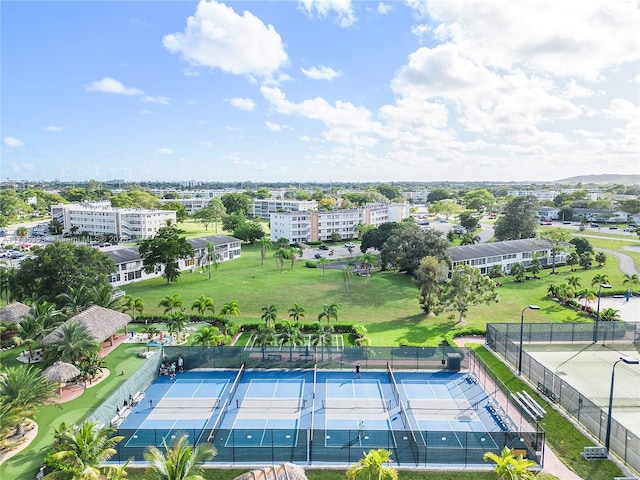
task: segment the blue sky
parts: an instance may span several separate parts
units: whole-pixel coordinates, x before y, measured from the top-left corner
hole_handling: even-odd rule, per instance
[[[195,2],[187,1],[8,1],[1,2],[1,180],[95,180],[314,181],[544,181],[585,174],[640,173],[640,78],[639,11],[634,1],[589,0],[455,1],[362,1],[336,0]]]

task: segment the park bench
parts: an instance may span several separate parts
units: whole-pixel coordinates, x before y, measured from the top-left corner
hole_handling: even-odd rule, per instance
[[[299,355],[299,359],[302,360],[309,360],[314,358],[314,354],[312,353],[300,353]]]
[[[606,447],[594,446],[590,446],[588,447],[584,447],[582,455],[586,460],[595,459],[604,459],[608,458],[608,453]]]
[[[278,361],[282,360],[282,355],[280,354],[270,353],[268,354],[267,355],[267,359],[270,360],[278,360]]]
[[[134,406],[139,404],[145,397],[145,393],[141,391],[138,391],[132,398],[132,405]]]

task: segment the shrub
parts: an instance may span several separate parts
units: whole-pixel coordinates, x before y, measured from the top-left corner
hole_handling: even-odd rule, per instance
[[[454,338],[464,336],[476,336],[474,335],[482,336],[486,336],[486,331],[484,328],[472,327],[465,328],[448,331],[444,336],[443,342],[450,346],[456,346]]]
[[[306,261],[305,262],[305,267],[308,268],[317,268],[318,266],[317,262],[312,261],[308,260]]]
[[[352,330],[352,332],[355,337],[357,343],[357,339],[365,337],[367,330],[365,326],[358,324],[357,325],[353,325]]]

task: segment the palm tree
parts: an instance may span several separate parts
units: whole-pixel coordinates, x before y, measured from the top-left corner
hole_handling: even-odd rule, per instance
[[[597,297],[595,292],[593,290],[587,289],[582,289],[577,292],[576,291],[576,296],[579,300],[582,299],[584,300],[584,306],[586,307],[589,302],[596,300]]]
[[[575,290],[577,290],[581,285],[581,281],[580,277],[576,276],[570,276],[566,278],[565,282],[569,284]]]
[[[164,314],[170,313],[170,314],[174,312],[174,309],[182,307],[183,303],[180,297],[179,293],[165,296],[159,303],[158,306],[164,307]]]
[[[467,233],[460,236],[461,240],[460,244],[461,246],[466,245],[471,245],[480,243],[481,238],[477,235],[475,236],[471,233]]]
[[[554,297],[556,298],[558,297],[558,293],[559,285],[552,283],[547,286],[547,290],[548,296]]]
[[[152,339],[152,337],[160,333],[160,331],[156,326],[152,325],[146,325],[146,326],[142,328],[141,332],[144,334],[148,335],[148,339]]]
[[[18,429],[19,430],[24,419],[32,418],[39,407],[44,405],[45,401],[54,395],[55,391],[55,386],[49,382],[41,374],[40,370],[31,365],[20,365],[15,367],[7,366],[0,378],[0,405],[8,406],[15,421],[19,422]]]
[[[47,333],[51,331],[60,324],[64,320],[64,316],[61,311],[57,310],[55,304],[48,301],[43,297],[28,301],[30,307],[28,316],[37,320],[41,325],[43,333]]]
[[[88,287],[85,285],[81,285],[78,287],[69,287],[68,292],[57,295],[56,299],[62,304],[62,311],[66,314],[70,316],[76,315],[91,305],[91,299]]]
[[[298,326],[289,321],[283,321],[280,327],[279,331],[280,335],[281,345],[289,345],[290,349],[290,360],[294,359],[293,358],[293,347],[296,345],[303,345],[305,340]]]
[[[194,447],[189,446],[187,442],[187,435],[183,435],[170,447],[163,441],[164,453],[156,447],[149,447],[144,453],[144,459],[150,463],[149,469],[154,473],[155,478],[165,480],[204,480],[200,468],[198,464],[212,459],[217,453],[214,447],[204,444]]]
[[[606,263],[607,257],[605,253],[600,251],[596,253],[595,258],[596,261],[600,267],[604,267]]]
[[[605,285],[609,284],[609,280],[607,275],[605,274],[597,274],[592,278],[591,285],[592,287],[596,286]]]
[[[206,264],[208,267],[208,280],[211,280],[211,267],[213,266],[216,271],[219,265],[220,261],[219,255],[217,254],[216,247],[213,243],[207,242],[203,253],[199,260],[199,263],[203,269]]]
[[[521,456],[515,457],[512,450],[505,446],[500,455],[490,452],[486,452],[483,457],[485,461],[491,461],[495,463],[494,470],[497,476],[501,480],[535,480],[535,475],[529,468],[536,465],[536,463]]]
[[[176,343],[180,343],[180,337],[182,332],[185,328],[186,324],[186,317],[183,310],[174,312],[169,315],[165,322],[167,327],[167,331],[173,336],[177,339]]]
[[[275,324],[277,317],[277,309],[275,305],[271,304],[262,307],[262,313],[261,318],[265,323],[266,328],[273,328]]]
[[[319,323],[317,325],[316,333],[312,336],[311,340],[311,344],[317,347],[318,345],[321,346],[322,352],[322,361],[324,361],[324,347],[331,347],[333,340],[333,328],[331,325],[325,326]],[[328,352],[331,354],[331,351]]]
[[[264,265],[264,261],[266,256],[266,252],[271,249],[273,245],[271,241],[265,236],[264,236],[257,240],[257,242],[260,247],[261,261],[261,265]]]
[[[286,249],[281,247],[276,250],[273,255],[279,265],[280,271],[282,274],[284,262],[285,259],[289,258],[289,250]]]
[[[230,316],[238,317],[240,313],[239,303],[238,300],[233,300],[224,304],[219,314],[227,317]]]
[[[115,467],[101,467],[101,464],[107,461],[116,454],[116,445],[123,440],[124,436],[113,436],[116,431],[112,426],[105,427],[99,422],[86,422],[77,428],[64,426],[55,434],[57,442],[51,455],[56,462],[57,470],[45,476],[46,480],[53,479],[71,478],[73,480],[96,480],[105,478],[104,473]]]
[[[320,264],[322,269],[322,275],[324,279],[325,271],[325,266],[329,264],[330,263],[329,260],[324,257],[322,257],[318,260],[318,264]]]
[[[351,466],[347,471],[346,475],[349,480],[396,480],[398,477],[398,472],[395,468],[383,466],[391,460],[392,451],[384,449],[371,449],[364,457],[359,460],[357,464]]]
[[[225,335],[221,334],[219,329],[216,327],[210,326],[212,327],[204,327],[193,334],[193,345],[211,346],[215,346],[219,345],[225,341]]]
[[[298,257],[302,255],[302,250],[298,248],[294,247],[291,247],[288,252],[288,258],[290,259],[291,265],[291,269],[293,269],[295,262]]]
[[[15,328],[17,332],[12,341],[18,346],[27,345],[30,357],[32,353],[32,347],[41,337],[43,333],[43,329],[41,321],[30,316],[24,316],[22,321],[16,324]]]
[[[193,310],[197,310],[201,318],[204,319],[204,316],[207,310],[211,312],[213,316],[215,309],[214,299],[203,294],[202,294],[192,303],[191,308]]]
[[[86,387],[86,381],[89,380],[90,385],[95,377],[96,378],[103,370],[107,366],[106,361],[104,358],[95,353],[94,353],[82,359],[80,362],[79,368]]]
[[[365,270],[365,272],[367,279],[367,285],[369,282],[369,278],[371,273],[371,269],[374,264],[376,257],[375,255],[369,252],[365,252],[361,257],[362,266]]]
[[[301,319],[299,318],[304,318],[306,315],[306,309],[298,303],[294,303],[293,307],[288,310],[289,314],[289,317],[293,319],[296,323],[297,322]]]
[[[329,326],[332,317],[337,323],[338,317],[339,305],[335,304],[323,305],[323,310],[318,316],[318,321],[319,321],[326,317]]]
[[[351,276],[352,264],[348,264],[350,265],[343,266],[342,270],[343,274],[343,277],[345,285],[345,289],[348,294],[349,290],[349,283]]]
[[[44,358],[46,363],[52,363],[57,360],[74,364],[78,364],[81,359],[90,355],[101,351],[101,346],[94,338],[84,325],[75,321],[69,321],[62,325],[59,330],[55,339],[49,343],[44,348]]]
[[[24,226],[20,226],[16,229],[15,233],[18,238],[19,236],[20,241],[22,241],[28,236],[29,232],[28,228]]]
[[[257,333],[255,343],[263,347],[268,346],[273,346],[278,344],[275,328],[268,326],[260,325]],[[263,349],[263,357],[264,355],[264,347]]]
[[[623,285],[628,285],[627,298],[630,298],[632,293],[633,287],[637,287],[640,286],[640,279],[638,275],[639,274],[631,274],[633,275],[624,274],[623,277]]]
[[[600,321],[620,321],[621,319],[620,312],[617,310],[613,308],[604,308],[600,313]]]
[[[144,303],[142,298],[137,298],[130,295],[125,295],[122,307],[124,311],[130,310],[131,312],[132,321],[135,323],[136,317],[136,312],[142,313],[144,309]],[[145,318],[145,324],[148,322]]]
[[[114,289],[110,284],[106,283],[99,286],[92,287],[89,291],[90,298],[93,305],[97,305],[106,308],[114,310],[119,309],[122,302],[122,290]]]

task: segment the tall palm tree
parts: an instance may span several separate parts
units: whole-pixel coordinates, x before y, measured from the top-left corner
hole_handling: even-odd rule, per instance
[[[164,307],[164,314],[170,314],[174,312],[174,309],[182,307],[183,303],[180,297],[180,293],[177,293],[173,295],[167,295],[159,302],[158,307]]]
[[[217,453],[214,447],[204,444],[194,447],[189,446],[187,440],[187,435],[183,435],[170,447],[163,441],[164,452],[155,447],[149,447],[144,453],[144,459],[150,463],[149,469],[154,473],[156,479],[167,480],[205,480],[198,465],[213,458]]]
[[[57,470],[45,476],[46,480],[60,479],[85,480],[96,480],[106,478],[105,473],[115,467],[102,467],[101,465],[116,454],[116,445],[123,440],[124,436],[113,436],[116,431],[112,426],[105,427],[99,422],[85,422],[77,428],[65,426],[56,432],[56,445],[51,455],[57,465]]]
[[[575,290],[577,290],[581,285],[581,281],[580,277],[576,276],[570,276],[565,279],[565,282],[569,284]]]
[[[49,382],[41,374],[40,370],[31,365],[20,365],[15,367],[6,367],[0,377],[0,404],[9,406],[15,421],[17,418],[19,430],[24,419],[32,419],[39,407],[44,405],[45,401],[55,394],[55,386]]]
[[[281,247],[274,251],[273,257],[277,260],[276,261],[279,266],[280,271],[282,274],[285,259],[289,258],[289,250],[286,249]]]
[[[371,273],[371,269],[376,259],[376,256],[370,252],[365,252],[361,257],[360,259],[362,263],[362,265],[365,270],[366,275],[367,279],[367,285],[369,282],[370,275]]]
[[[223,306],[219,314],[227,317],[231,316],[238,317],[240,313],[239,303],[238,300],[233,300],[230,302],[226,302]]]
[[[265,236],[264,236],[257,240],[257,242],[260,247],[261,261],[261,265],[264,265],[264,261],[266,257],[266,252],[272,248],[273,246],[272,242]]]
[[[349,480],[395,480],[399,477],[397,469],[383,465],[391,461],[392,452],[385,449],[371,449],[364,457],[360,459],[357,464],[351,466],[347,471],[346,475]]]
[[[319,321],[326,317],[329,326],[332,317],[337,323],[338,317],[339,305],[334,303],[329,305],[323,305],[323,310],[318,316]]]
[[[302,256],[302,251],[300,248],[292,247],[288,250],[288,258],[290,259],[291,265],[291,269],[295,268],[294,267],[295,262],[299,256]]]
[[[512,450],[505,446],[500,455],[490,452],[486,452],[483,457],[485,461],[491,461],[495,463],[494,470],[499,480],[534,480],[536,475],[528,468],[535,466],[536,463],[521,456],[515,457]]]
[[[130,311],[133,322],[135,322],[136,318],[136,312],[142,313],[144,309],[144,304],[143,299],[138,297],[134,297],[131,295],[126,295],[122,305],[123,311]],[[148,322],[145,318],[145,324]]]
[[[303,345],[305,340],[299,327],[293,323],[285,320],[282,323],[279,330],[280,336],[281,345],[289,345],[290,349],[290,360],[294,359],[293,358],[293,347],[296,345]]]
[[[636,287],[640,286],[640,279],[638,275],[639,274],[631,274],[633,275],[624,274],[623,277],[623,285],[628,285],[627,298],[630,298],[633,288]]]
[[[275,305],[271,304],[262,307],[262,313],[261,318],[265,323],[266,328],[274,328],[277,317],[277,309]]]
[[[298,303],[294,303],[293,307],[288,310],[289,316],[291,318],[296,322],[297,322],[301,319],[299,318],[304,318],[306,315],[306,309]]]
[[[46,363],[52,363],[57,360],[69,363],[78,364],[82,358],[101,351],[101,345],[97,342],[84,325],[73,320],[67,322],[60,327],[55,339],[44,347],[44,358]]]
[[[217,247],[211,242],[207,242],[204,250],[199,260],[199,263],[203,269],[205,265],[208,267],[208,280],[211,280],[211,270],[212,266],[217,271],[220,261],[219,256],[217,252]]]
[[[333,327],[329,325],[325,326],[319,323],[318,322],[316,331],[311,338],[311,344],[314,346],[321,346],[322,357],[322,361],[324,361],[324,351],[325,347],[331,347],[333,340]],[[331,356],[331,351],[329,351],[329,355]]]
[[[86,285],[81,285],[77,287],[69,287],[67,292],[57,295],[56,299],[62,307],[62,311],[66,314],[70,316],[76,315],[91,305],[91,299],[89,289]]]
[[[194,345],[211,346],[216,346],[221,344],[225,342],[226,336],[221,334],[220,330],[216,327],[210,326],[212,327],[204,327],[194,333],[192,341]]]
[[[597,286],[609,284],[609,280],[607,275],[605,274],[597,274],[592,278],[591,285],[592,287],[597,285]]]
[[[352,266],[350,263],[349,265],[343,266],[342,270],[343,274],[343,277],[345,285],[345,289],[348,294],[349,290],[349,284],[351,277]]]
[[[597,297],[595,292],[593,290],[587,289],[582,289],[577,292],[576,291],[576,296],[579,300],[582,299],[584,300],[584,306],[586,307],[589,302],[596,300]]]
[[[322,275],[324,279],[325,271],[325,266],[329,264],[330,263],[329,260],[324,257],[322,257],[318,260],[318,264],[320,264],[322,269]]]
[[[191,308],[193,310],[197,310],[202,320],[206,312],[206,311],[210,311],[213,315],[215,311],[215,306],[213,298],[207,296],[202,294],[192,303]]]

